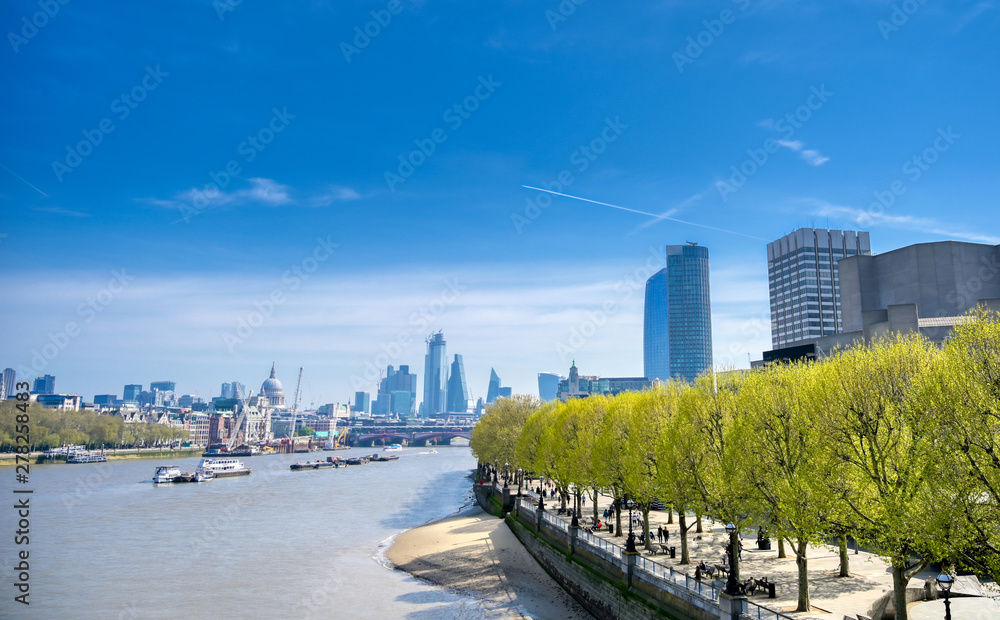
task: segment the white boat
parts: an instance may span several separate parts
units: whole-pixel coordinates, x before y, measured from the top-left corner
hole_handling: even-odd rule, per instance
[[[69,463],[100,463],[107,462],[107,458],[102,454],[95,454],[85,453],[70,458],[66,461]]]
[[[194,478],[194,482],[198,482],[209,481],[214,479],[215,475],[213,471],[209,469],[199,469],[195,473]]]
[[[241,460],[234,458],[203,458],[199,464],[197,469],[211,471],[216,478],[222,477],[250,475],[252,470],[244,464]]]
[[[153,477],[153,483],[173,483],[182,473],[179,467],[172,465],[166,466],[158,466]]]
[[[403,449],[401,444],[391,444],[383,449],[383,451],[402,451],[402,448]]]

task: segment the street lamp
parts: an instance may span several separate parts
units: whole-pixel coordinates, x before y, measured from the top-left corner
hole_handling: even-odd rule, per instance
[[[633,510],[635,506],[635,502],[629,498],[626,503],[629,510],[629,531],[626,542],[626,552],[631,553],[637,553],[637,550],[635,546],[635,537],[632,526],[633,520]]]
[[[946,573],[941,573],[936,579],[937,582],[940,588],[944,593],[945,607],[945,620],[951,620],[950,605],[949,594],[954,581],[952,577]]]
[[[517,497],[522,497],[522,483],[523,469],[518,467],[517,473],[518,487]]]
[[[503,488],[506,489],[508,488],[509,468],[509,463],[505,462],[504,475],[504,483]]]
[[[739,587],[736,573],[737,571],[737,555],[738,551],[737,546],[737,528],[734,524],[730,523],[725,526],[725,531],[729,534],[730,540],[730,551],[729,574],[726,586],[726,593],[731,596],[735,596],[739,594]]]

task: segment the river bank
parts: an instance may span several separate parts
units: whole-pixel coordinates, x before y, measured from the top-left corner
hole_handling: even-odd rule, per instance
[[[104,452],[104,456],[110,461],[114,460],[183,458],[201,455],[206,449],[202,447],[193,447],[180,449],[140,448],[109,450]],[[45,457],[43,452],[33,452],[28,455],[29,461],[33,464],[67,463],[64,457],[53,459]],[[0,467],[7,466],[14,466],[17,461],[15,453],[0,453]],[[95,450],[91,453],[99,454],[100,450]]]
[[[572,620],[585,620],[593,618],[580,606],[539,566],[502,520],[487,514],[476,506],[467,509],[455,516],[406,531],[398,536],[384,555],[396,568],[424,580],[458,592],[471,594],[489,602],[489,607],[495,610],[500,618],[558,618]]]

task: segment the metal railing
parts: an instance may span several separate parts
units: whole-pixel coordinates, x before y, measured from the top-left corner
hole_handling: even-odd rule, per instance
[[[636,560],[636,567],[659,579],[683,588],[697,594],[703,598],[714,602],[718,601],[720,590],[711,584],[693,578],[683,572],[677,571],[671,566],[665,566],[646,557],[638,556]]]
[[[623,548],[607,540],[583,530],[578,530],[577,540],[600,551],[610,555],[615,558],[621,559]]]
[[[740,612],[742,618],[750,618],[756,620],[794,620],[791,616],[775,611],[752,602],[746,599],[742,599]]]
[[[530,501],[518,501],[518,510],[522,513],[529,515],[532,519],[536,518],[536,508],[532,505]]]
[[[565,521],[555,516],[548,512],[543,512],[542,520],[550,524],[563,531],[567,531],[568,533],[569,525]]]

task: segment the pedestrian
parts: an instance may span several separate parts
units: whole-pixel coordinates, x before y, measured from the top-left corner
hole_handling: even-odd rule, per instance
[[[657,539],[659,543],[663,543],[663,530],[662,526],[658,526],[657,531]]]
[[[667,543],[669,542],[669,538],[670,534],[668,528],[664,528],[664,542]]]

